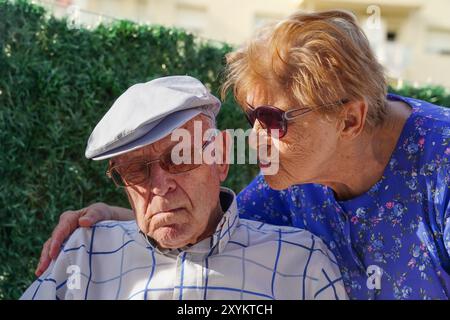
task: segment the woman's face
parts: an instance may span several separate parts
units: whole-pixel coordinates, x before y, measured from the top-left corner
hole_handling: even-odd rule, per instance
[[[337,121],[333,117],[320,114],[316,112],[310,112],[287,122],[288,124],[287,134],[280,139],[268,137],[266,142],[258,142],[258,148],[261,148],[262,144],[266,143],[272,146],[278,146],[279,152],[279,156],[278,173],[271,175],[265,175],[265,179],[271,188],[280,190],[289,187],[290,185],[304,183],[320,183],[330,172],[334,170],[333,163],[333,158],[336,152],[338,143],[338,126]],[[285,111],[300,107],[288,102],[284,97],[268,98],[261,95],[257,90],[247,96],[247,103],[254,108],[265,105],[269,105],[274,106]],[[258,121],[256,121],[253,129],[258,132],[263,129]]]

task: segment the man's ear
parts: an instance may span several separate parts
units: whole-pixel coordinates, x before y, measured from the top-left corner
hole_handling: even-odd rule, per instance
[[[368,111],[367,101],[365,100],[351,101],[342,106],[342,111],[340,112],[338,124],[339,126],[340,136],[344,138],[351,139],[355,138],[361,133],[364,128]]]
[[[232,138],[231,133],[226,130],[222,130],[218,136],[216,136],[217,142],[216,148],[217,154],[218,163],[216,164],[218,168],[220,181],[223,182],[227,177],[231,161],[230,159],[232,143]]]

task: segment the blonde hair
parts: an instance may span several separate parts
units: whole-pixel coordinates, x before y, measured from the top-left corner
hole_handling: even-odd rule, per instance
[[[385,100],[387,88],[383,67],[379,64],[370,48],[368,40],[352,14],[342,10],[332,10],[323,12],[309,13],[298,12],[274,25],[263,28],[255,38],[242,47],[227,55],[226,79],[222,87],[222,98],[224,98],[229,88],[233,87],[234,96],[241,106],[245,105],[247,95],[257,87],[267,96],[276,95],[278,91],[291,102],[301,106],[315,106],[331,104],[345,99],[352,100],[365,100],[368,105],[367,124],[374,127],[382,122],[386,113]],[[339,103],[333,108],[321,108],[319,112],[338,112]]]

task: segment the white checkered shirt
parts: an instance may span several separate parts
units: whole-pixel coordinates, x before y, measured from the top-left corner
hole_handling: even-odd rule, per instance
[[[135,221],[122,222],[106,221],[98,223],[92,227],[77,229],[64,245],[60,254],[41,277],[26,290],[21,299],[293,299],[347,299],[339,269],[334,257],[321,240],[307,231],[295,228],[270,225],[255,221],[239,219],[234,192],[222,187],[221,202],[226,211],[215,232],[212,236],[186,248],[174,250],[160,250],[139,231]]]

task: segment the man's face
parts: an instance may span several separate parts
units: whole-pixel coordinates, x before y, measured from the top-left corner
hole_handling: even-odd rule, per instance
[[[193,244],[209,236],[215,229],[222,213],[219,202],[220,184],[226,178],[228,171],[228,165],[215,164],[209,165],[203,164],[191,171],[175,174],[164,171],[157,162],[149,166],[150,170],[148,181],[139,185],[126,187],[126,191],[135,214],[140,230],[152,238],[163,248],[180,248],[189,244]],[[112,165],[118,165],[138,161],[148,161],[158,159],[162,154],[170,151],[178,142],[172,141],[170,135],[169,136],[152,144],[117,157],[112,160]],[[201,115],[191,120],[182,127],[190,132],[193,137],[194,131],[194,121],[202,121],[203,131],[211,127],[209,121],[205,121],[205,117]]]

